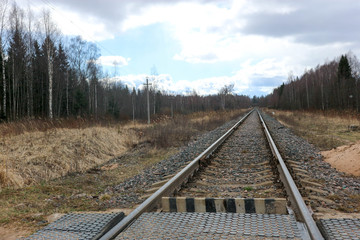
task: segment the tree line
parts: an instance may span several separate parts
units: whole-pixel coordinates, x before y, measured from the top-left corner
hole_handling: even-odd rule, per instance
[[[69,38],[63,37],[52,21],[49,11],[44,10],[40,17],[35,17],[31,10],[24,10],[15,4],[9,5],[7,0],[0,0],[0,119],[11,120],[38,117],[55,118],[75,116],[111,116],[123,119],[146,119],[146,89],[130,89],[120,83],[112,82],[108,74],[104,73],[98,62],[100,51],[97,44],[83,40],[80,36]],[[149,89],[152,114],[188,113],[196,111],[203,111],[249,107],[252,101],[246,96],[233,95],[231,86],[226,86],[216,95],[200,96],[194,91],[186,95],[176,95],[158,91],[155,85]]]
[[[360,98],[359,94],[360,90],[360,64],[357,58],[353,53],[349,53],[311,69],[304,72],[300,77],[296,77],[290,72],[287,82],[274,89],[273,92],[265,97],[255,99],[260,105],[275,108],[295,110],[313,109],[324,110],[330,109],[341,110],[346,109],[360,111]]]

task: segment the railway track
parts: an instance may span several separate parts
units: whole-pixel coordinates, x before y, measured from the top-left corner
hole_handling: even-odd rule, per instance
[[[28,239],[60,239],[66,238],[71,239],[158,239],[325,239],[360,239],[360,219],[352,218],[341,218],[319,219],[315,222],[311,209],[315,201],[325,202],[326,192],[322,190],[323,186],[308,176],[303,162],[288,159],[288,155],[284,161],[277,148],[260,111],[256,109],[248,113],[203,152],[175,174],[165,176],[162,181],[154,183],[144,196],[145,201],[125,217],[123,213],[113,215],[105,214],[99,217],[92,214],[66,216]],[[278,130],[273,128],[273,133]]]
[[[192,196],[203,197],[246,198],[282,198],[287,195],[280,181],[275,162],[268,144],[259,118],[256,112],[253,112],[244,122],[220,147],[203,165],[198,172],[175,196],[194,197]]]
[[[153,235],[154,225],[159,224],[160,228],[157,232],[167,229],[166,224],[173,221],[171,229],[165,230],[167,235],[171,232],[182,233],[185,238],[191,237],[185,227],[179,223],[193,221],[191,230],[195,228],[200,221],[204,224],[197,226],[206,236],[207,224],[214,219],[216,227],[212,225],[220,235],[222,233],[230,239],[235,239],[241,236],[252,236],[256,230],[257,237],[307,239],[324,239],[306,206],[291,176],[276,147],[258,110],[252,110],[247,114],[226,133],[206,150],[170,179],[155,185],[155,192],[130,214],[100,239],[120,239],[143,238],[145,233],[155,238],[166,237],[166,235]],[[238,220],[242,222],[224,231],[226,221],[232,224]],[[147,229],[146,222],[151,222],[151,228]],[[197,233],[195,239],[201,239],[202,235]],[[278,228],[270,224],[274,223],[278,224]],[[241,233],[234,230],[242,229]],[[182,235],[170,236],[177,238]],[[295,220],[294,211],[298,220]],[[286,235],[281,235],[281,230]],[[218,228],[220,222],[222,227]],[[270,215],[270,219],[265,219]]]

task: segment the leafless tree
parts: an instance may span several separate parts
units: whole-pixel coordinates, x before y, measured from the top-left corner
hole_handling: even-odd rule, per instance
[[[26,36],[27,51],[26,58],[27,69],[26,67],[27,88],[26,94],[27,102],[27,116],[29,117],[33,116],[33,65],[32,58],[34,54],[33,42],[34,18],[33,13],[29,7],[26,13],[27,17]]]
[[[156,97],[157,87],[158,75],[159,75],[158,73],[155,65],[153,65],[153,67],[151,69],[151,81],[152,79],[151,85],[151,89],[153,92],[153,114],[156,114]]]
[[[350,51],[347,55],[349,60],[349,62],[352,72],[351,74],[355,81],[355,95],[356,109],[359,113],[359,95],[360,71],[360,63],[357,57],[351,52]]]
[[[221,106],[222,110],[224,110],[226,105],[226,99],[227,95],[231,94],[233,91],[234,87],[234,83],[230,83],[232,84],[226,85],[220,89],[219,93],[221,101]]]
[[[73,38],[70,41],[70,45],[68,50],[69,54],[69,59],[70,67],[75,70],[75,71],[77,78],[77,83],[81,88],[83,93],[87,92],[88,84],[85,79],[86,78],[87,58],[87,42],[83,40],[80,36],[78,36]],[[79,113],[82,114],[82,111],[86,110],[81,108]]]
[[[98,80],[100,76],[100,70],[98,65],[97,64],[97,59],[99,58],[100,54],[99,55],[99,50],[95,44],[88,44],[87,53],[87,67],[86,76],[88,80],[89,84],[89,112],[94,113],[96,117],[97,115],[98,111],[98,98],[97,94]]]
[[[53,117],[53,75],[54,53],[54,44],[56,40],[56,38],[58,34],[55,24],[52,22],[51,18],[50,13],[48,10],[44,10],[42,14],[42,24],[44,36],[45,38],[44,43],[46,47],[47,62],[48,72],[48,86],[49,84],[48,91],[48,115],[51,120]]]
[[[24,68],[23,62],[23,58],[25,57],[23,42],[23,38],[24,32],[23,33],[24,21],[24,15],[23,10],[14,3],[10,11],[9,16],[9,22],[10,30],[9,32],[11,37],[9,55],[10,60],[11,64],[11,91],[9,91],[9,95],[11,92],[10,105],[12,114],[12,118],[15,119],[19,117],[21,105],[21,92],[22,79],[23,77],[22,72]]]
[[[3,101],[2,112],[4,117],[6,117],[7,111],[7,106],[6,101],[7,103],[6,88],[5,67],[5,47],[7,42],[6,35],[5,27],[7,16],[7,11],[8,1],[6,0],[0,0],[0,51],[2,62],[1,61],[2,67],[2,72],[3,92]],[[0,114],[1,112],[1,105],[0,107]]]

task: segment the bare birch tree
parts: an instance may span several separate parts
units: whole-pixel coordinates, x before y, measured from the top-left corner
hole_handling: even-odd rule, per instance
[[[360,74],[360,63],[357,57],[351,52],[350,51],[347,55],[351,69],[351,74],[355,81],[355,97],[356,111],[360,112],[359,105],[359,92]]]
[[[158,74],[155,64],[151,69],[151,75],[152,83],[151,88],[153,92],[153,114],[156,114],[156,97]]]
[[[48,80],[49,85],[48,90],[48,115],[51,120],[53,117],[53,75],[54,53],[54,44],[57,33],[56,27],[55,26],[51,19],[50,12],[46,10],[44,10],[42,16],[43,33],[45,34],[45,38],[44,43],[46,47],[47,60]]]
[[[33,67],[32,56],[34,55],[33,38],[33,32],[34,26],[33,13],[30,8],[28,8],[27,13],[27,31],[26,36],[27,50],[26,61],[27,66],[26,70],[27,86],[26,96],[27,100],[27,116],[29,117],[33,116]]]
[[[86,91],[87,85],[86,81],[83,81],[85,78],[86,69],[87,65],[87,58],[86,56],[87,52],[86,48],[87,44],[80,36],[79,36],[72,38],[70,41],[70,45],[68,50],[69,54],[69,59],[70,67],[74,69],[76,73],[77,79],[77,85],[79,85],[83,93],[87,92]],[[83,109],[82,106],[79,110],[79,114],[82,114]]]
[[[226,99],[227,95],[232,93],[234,88],[234,83],[230,83],[232,84],[226,85],[220,89],[219,93],[221,101],[221,106],[222,110],[225,110],[226,103]]]
[[[9,79],[9,86],[11,83],[11,93],[9,87],[9,113],[13,120],[23,115],[22,103],[21,99],[24,91],[23,82],[24,75],[23,74],[25,66],[24,67],[25,50],[24,41],[23,43],[24,29],[24,14],[23,10],[14,3],[9,14],[9,33],[11,37],[9,39],[9,47],[8,54],[9,52],[8,60],[11,65],[11,71],[9,71],[11,76]]]
[[[4,117],[6,117],[7,111],[7,100],[6,89],[7,83],[6,85],[5,68],[5,48],[6,44],[5,27],[5,22],[7,18],[7,11],[8,1],[6,0],[0,0],[0,52],[2,61],[1,62],[2,68],[2,72],[3,92],[3,104],[0,108],[0,113],[1,115],[1,110]]]
[[[98,113],[98,98],[97,93],[98,81],[100,73],[100,70],[97,61],[100,56],[98,47],[94,44],[88,44],[87,53],[87,61],[86,59],[87,65],[87,71],[86,75],[89,83],[89,112],[90,114],[92,110],[96,117]]]

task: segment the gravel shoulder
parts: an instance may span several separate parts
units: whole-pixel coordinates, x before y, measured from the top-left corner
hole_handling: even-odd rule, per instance
[[[326,215],[339,216],[344,213],[355,213],[356,216],[360,211],[360,178],[348,175],[335,169],[328,163],[324,161],[319,149],[312,145],[302,138],[297,136],[289,129],[267,114],[262,114],[277,145],[283,157],[286,161],[290,160],[291,161],[298,162],[306,172],[306,175],[321,185],[317,190],[313,188],[313,192],[302,191],[302,195],[306,197],[309,195],[315,195],[315,191],[317,191],[317,198],[311,198],[306,201],[311,207],[317,217],[321,217]]]
[[[163,180],[167,176],[175,173],[178,171],[202,152],[236,123],[236,121],[240,120],[242,116],[198,137],[183,147],[175,154],[146,169],[142,173],[130,178],[122,183],[114,186],[109,187],[105,190],[105,194],[108,194],[113,197],[107,201],[102,202],[106,208],[131,208],[141,203],[144,199],[140,198],[145,194],[146,190],[150,188],[153,183]],[[121,158],[113,159],[114,163],[121,162]]]
[[[311,188],[313,192],[309,193],[308,188],[300,185],[300,190],[305,198],[307,203],[318,217],[322,217],[326,215],[339,216],[342,214],[353,214],[360,213],[360,178],[348,175],[338,171],[329,164],[323,160],[320,150],[300,137],[296,136],[292,131],[284,126],[269,115],[262,114],[284,159],[297,162],[302,166],[302,170],[306,171],[307,177],[317,184],[322,186],[317,189]],[[214,130],[200,136],[186,146],[181,148],[177,153],[144,170],[144,171],[118,185],[109,187],[105,190],[105,194],[112,196],[109,200],[102,203],[105,208],[132,208],[143,201],[142,196],[146,194],[146,190],[151,188],[152,184],[162,180],[167,176],[175,173],[209,146],[215,140],[219,137],[237,121],[233,120]],[[121,158],[113,159],[114,163],[121,162]]]

